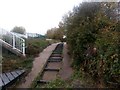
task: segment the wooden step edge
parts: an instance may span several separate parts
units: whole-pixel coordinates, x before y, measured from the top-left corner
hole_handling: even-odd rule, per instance
[[[49,81],[43,80],[38,80],[37,83],[49,83]]]
[[[48,60],[48,62],[61,62],[63,60]]]
[[[50,59],[55,59],[60,60],[64,58],[60,57],[51,57],[48,59],[52,60]]]
[[[62,57],[61,53],[60,55],[54,55],[54,54],[49,57],[58,57],[62,58]]]
[[[59,71],[61,69],[59,68],[54,69],[50,68],[46,68],[43,70],[48,71]]]

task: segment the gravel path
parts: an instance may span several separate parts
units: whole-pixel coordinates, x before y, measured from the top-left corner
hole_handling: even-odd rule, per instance
[[[47,61],[47,59],[48,59],[52,52],[52,50],[54,50],[58,43],[54,43],[56,44],[53,44],[49,46],[45,49],[44,48],[43,52],[40,53],[38,57],[37,56],[33,62],[33,66],[31,71],[25,78],[25,82],[24,82],[20,85],[17,87],[22,88],[29,88],[32,83],[32,82],[42,70],[44,66]]]

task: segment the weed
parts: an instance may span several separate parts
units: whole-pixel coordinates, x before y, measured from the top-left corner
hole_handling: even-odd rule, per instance
[[[59,78],[57,78],[54,80],[45,85],[42,86],[42,88],[65,88],[66,86],[66,85],[65,81],[58,77]],[[36,88],[41,88],[39,86]]]

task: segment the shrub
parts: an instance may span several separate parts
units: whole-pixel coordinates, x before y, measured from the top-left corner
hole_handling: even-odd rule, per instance
[[[64,24],[65,24],[67,31],[67,42],[69,46],[69,49],[73,57],[73,63],[72,65],[77,69],[81,69],[88,73],[95,79],[98,81],[100,79],[104,79],[105,82],[110,81],[114,75],[118,77],[119,77],[120,73],[120,63],[118,59],[119,53],[119,34],[120,36],[119,28],[120,28],[117,21],[111,18],[105,13],[108,8],[112,11],[112,6],[116,6],[114,5],[116,4],[110,3],[107,4],[111,5],[111,8],[107,7],[105,3],[83,3],[79,6],[74,8],[73,10],[74,11],[70,13],[67,18],[65,18]],[[114,79],[114,82],[118,83],[120,80],[116,81]]]
[[[49,45],[49,42],[44,39],[29,39],[27,40],[27,44],[26,53],[29,55],[37,55],[38,54],[45,48]]]

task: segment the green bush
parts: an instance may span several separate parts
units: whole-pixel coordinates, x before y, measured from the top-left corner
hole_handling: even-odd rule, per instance
[[[45,48],[49,45],[49,42],[44,39],[29,39],[27,40],[27,44],[26,53],[29,55],[37,55],[38,54]]]
[[[107,31],[109,30],[105,31],[105,30],[101,32],[101,36],[97,38],[99,39],[96,40],[96,46],[98,49],[98,53],[97,51],[98,55],[96,60],[97,63],[98,61],[98,65],[97,67],[96,65],[99,76],[104,76],[102,77],[106,80],[104,81],[110,81],[113,77],[114,79],[113,75],[119,76],[120,74],[120,63],[118,58],[119,54],[119,45],[118,47],[119,43],[119,40],[118,35],[120,35],[120,33],[115,31]],[[115,80],[114,82],[116,82]]]
[[[81,69],[88,73],[95,79],[98,81],[100,80],[98,79],[104,79],[105,82],[110,81],[112,81],[111,80],[114,74],[117,77],[119,77],[120,73],[120,62],[118,59],[120,49],[119,48],[119,39],[120,34],[119,30],[120,26],[118,24],[120,23],[115,20],[110,18],[107,16],[106,11],[108,8],[107,6],[103,6],[106,4],[102,3],[96,3],[93,2],[89,3],[83,3],[79,6],[74,8],[72,12],[66,17],[64,22],[65,28],[66,30],[67,28],[67,42],[69,46],[69,49],[73,57],[73,61],[72,66],[76,68],[77,69]],[[112,5],[113,7],[116,4],[110,3],[107,4],[111,5],[111,8],[110,8],[112,12]],[[112,80],[116,83],[119,83],[120,81]]]

